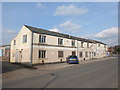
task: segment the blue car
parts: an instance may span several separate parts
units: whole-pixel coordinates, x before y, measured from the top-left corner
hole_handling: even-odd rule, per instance
[[[79,61],[77,56],[70,55],[72,56],[68,56],[66,59],[67,63],[72,64],[79,64]]]

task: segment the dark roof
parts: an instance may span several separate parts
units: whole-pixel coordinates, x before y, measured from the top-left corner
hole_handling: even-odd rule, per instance
[[[10,46],[12,45],[0,45],[0,47],[5,47]]]
[[[106,45],[105,43],[98,41],[89,39],[81,38],[73,36],[71,36],[69,35],[56,32],[47,30],[45,29],[38,28],[26,25],[23,25],[26,27],[30,30],[35,33],[44,34],[55,36],[60,37],[72,39],[81,41],[85,42],[94,43],[100,43]]]

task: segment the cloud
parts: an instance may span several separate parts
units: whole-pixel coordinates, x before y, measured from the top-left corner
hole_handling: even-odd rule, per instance
[[[74,33],[78,31],[79,29],[80,31],[81,26],[77,24],[75,24],[70,21],[65,21],[65,22],[56,26],[54,26],[54,30],[61,32],[62,32],[66,33],[64,32],[69,33]]]
[[[101,40],[109,45],[109,46],[118,45],[118,28],[116,27],[111,27],[113,28],[106,29],[101,32],[96,34],[95,36],[94,34],[94,38]]]
[[[12,30],[4,30],[6,31],[2,31],[3,33],[10,34],[16,34],[16,31]]]
[[[53,29],[49,29],[50,31],[59,32],[59,29],[55,28],[51,28]]]
[[[112,28],[104,30],[101,32],[95,35],[96,38],[107,38],[112,37],[117,35],[118,37],[118,28],[114,27],[112,27]]]
[[[60,16],[58,15],[63,16],[70,16],[68,15],[72,16],[79,15],[83,14],[87,12],[87,10],[82,8],[79,8],[73,5],[65,6],[64,5],[62,6],[57,7],[56,12],[53,14],[56,16]]]
[[[108,44],[110,46],[118,45],[118,37],[110,37],[112,38],[107,38],[102,40],[103,42]]]
[[[118,32],[119,34],[118,29],[117,27],[113,27],[111,28],[110,28],[103,30],[100,32],[96,34],[86,35],[82,36],[82,37],[96,40],[101,41],[109,45],[109,46],[118,45]]]
[[[2,30],[2,43],[3,45],[8,44],[10,44],[10,41],[16,36],[17,32],[14,30]]]
[[[46,6],[42,3],[37,3],[36,6],[40,8],[44,7]]]

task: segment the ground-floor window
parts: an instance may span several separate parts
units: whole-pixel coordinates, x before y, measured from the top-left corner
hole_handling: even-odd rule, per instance
[[[92,56],[94,56],[94,52],[92,52]]]
[[[63,57],[63,51],[58,51],[58,57]]]
[[[74,51],[72,51],[72,55],[76,55],[76,52]]]
[[[94,56],[96,56],[96,53],[94,51]]]
[[[88,52],[85,52],[85,57],[88,57]]]
[[[79,57],[83,57],[83,53],[81,51],[79,54]]]
[[[91,59],[91,52],[89,52],[89,55]]]
[[[39,50],[39,58],[46,58],[46,50]]]

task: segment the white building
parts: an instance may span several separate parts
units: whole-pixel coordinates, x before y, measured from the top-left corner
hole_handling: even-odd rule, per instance
[[[46,63],[53,62],[66,61],[66,57],[70,55],[77,55],[80,61],[83,60],[89,60],[93,58],[102,58],[106,56],[107,46],[106,44],[98,41],[87,39],[76,37],[65,34],[60,33],[47,30],[42,29],[29,26],[26,25],[25,24],[17,35],[11,42],[11,57],[10,62],[27,63],[34,64],[38,63],[42,63],[43,60],[45,64]]]

